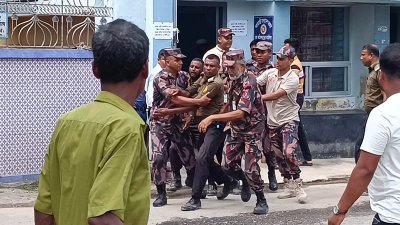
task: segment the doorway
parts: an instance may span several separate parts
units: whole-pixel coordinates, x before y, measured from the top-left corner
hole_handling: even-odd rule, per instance
[[[202,58],[206,51],[214,47],[217,43],[217,29],[226,26],[226,2],[204,2],[182,1],[178,1],[177,9],[177,26],[179,30],[179,42],[177,45],[187,57],[183,62],[183,70],[188,71],[189,64],[193,58]]]

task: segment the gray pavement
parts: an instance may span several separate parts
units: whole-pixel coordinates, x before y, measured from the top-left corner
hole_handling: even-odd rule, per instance
[[[302,171],[302,177],[306,184],[305,189],[309,196],[309,200],[307,204],[299,204],[293,199],[280,200],[276,198],[279,193],[267,193],[267,198],[270,209],[268,216],[256,216],[251,213],[256,201],[254,194],[248,203],[243,203],[238,195],[230,195],[224,201],[219,201],[214,197],[210,197],[202,201],[202,209],[192,212],[182,212],[179,207],[187,202],[190,196],[190,189],[179,190],[175,193],[169,193],[168,205],[160,208],[155,208],[151,207],[150,214],[149,225],[163,224],[161,225],[184,224],[261,224],[326,224],[326,220],[331,210],[331,207],[337,203],[346,185],[345,183],[354,167],[353,159],[326,159],[322,160],[315,160],[313,167],[301,167]],[[36,190],[24,190],[14,187],[19,185],[12,184],[0,186],[0,225],[15,225],[19,224],[28,225],[33,225],[33,203],[36,197]],[[353,224],[364,225],[370,224],[374,213],[370,210],[367,197],[361,197],[359,201],[357,202],[358,206],[350,212],[349,217],[344,224],[347,225]],[[262,164],[262,172],[264,181],[268,181],[266,164]],[[281,177],[278,181],[282,182]]]

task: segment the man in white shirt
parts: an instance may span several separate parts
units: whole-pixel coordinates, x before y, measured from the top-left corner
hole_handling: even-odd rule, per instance
[[[203,57],[203,61],[205,61],[205,59],[208,55],[212,54],[217,55],[220,59],[220,72],[224,71],[223,70],[223,67],[224,55],[229,51],[234,49],[231,49],[233,37],[234,34],[230,28],[221,28],[217,30],[218,36],[218,44],[213,48],[209,50],[205,53]]]
[[[369,192],[371,209],[377,213],[373,220],[372,225],[400,224],[400,115],[399,111],[400,101],[400,44],[390,44],[382,53],[380,59],[380,65],[381,71],[379,82],[387,97],[386,101],[372,110],[369,116],[367,123],[363,142],[361,146],[361,152],[360,157],[352,173],[347,186],[339,202],[334,208],[333,212],[328,221],[328,225],[338,225],[342,223],[348,210],[361,195],[367,187]]]
[[[154,78],[165,66],[165,50],[163,49],[161,49],[158,54],[158,60],[157,64],[151,71],[148,76],[145,84],[146,98],[146,102],[148,110],[149,113],[153,102],[153,92],[154,94],[153,83]]]

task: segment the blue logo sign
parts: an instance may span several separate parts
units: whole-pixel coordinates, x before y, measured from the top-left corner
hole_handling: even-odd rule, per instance
[[[257,39],[270,42],[273,43],[273,16],[254,16],[254,39]]]

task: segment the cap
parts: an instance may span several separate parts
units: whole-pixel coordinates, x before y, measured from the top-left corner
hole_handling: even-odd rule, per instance
[[[278,52],[274,53],[273,54],[273,55],[277,55],[280,58],[286,58],[284,57],[294,58],[296,55],[295,49],[292,47],[287,47],[285,46],[281,48]]]
[[[181,53],[181,49],[179,48],[171,48],[167,49],[164,49],[165,53],[164,51],[165,57],[170,56],[172,56],[178,58],[186,58],[186,56],[185,55]]]
[[[224,63],[227,66],[233,66],[237,61],[242,60],[244,64],[244,51],[240,49],[238,50],[233,50],[226,53]]]
[[[265,41],[261,41],[259,42],[258,42],[254,48],[261,50],[272,50],[272,43]]]
[[[224,36],[235,35],[232,31],[232,29],[228,28],[221,28],[219,29],[218,30],[218,35],[220,36]]]

